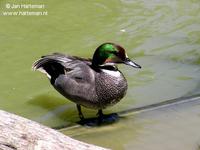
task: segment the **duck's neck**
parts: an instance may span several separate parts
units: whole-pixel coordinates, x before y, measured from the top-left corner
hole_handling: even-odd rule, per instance
[[[106,65],[98,67],[101,69],[107,70],[118,71],[118,70],[117,66],[113,65]]]
[[[99,68],[99,64],[97,60],[96,62],[93,58],[92,63],[92,67],[95,68]]]
[[[101,56],[100,55],[96,50],[95,52],[92,59],[92,66],[97,68],[104,63],[105,59],[101,58],[103,57]]]

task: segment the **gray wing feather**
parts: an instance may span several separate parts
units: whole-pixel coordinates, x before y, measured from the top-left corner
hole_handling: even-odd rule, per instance
[[[74,70],[72,70],[70,71],[65,73],[65,75],[60,75],[56,80],[54,86],[61,94],[73,101],[79,104],[86,106],[91,105],[91,103],[95,102],[97,98],[96,98],[95,79],[93,72],[86,64],[78,63],[71,63],[67,66]]]

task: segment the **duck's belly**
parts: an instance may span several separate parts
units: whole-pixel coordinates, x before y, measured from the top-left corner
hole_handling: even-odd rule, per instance
[[[105,73],[101,73],[101,74],[96,75],[95,80],[93,83],[88,84],[89,86],[79,84],[76,86],[74,86],[74,81],[70,79],[66,76],[64,75],[60,75],[56,80],[54,87],[57,91],[70,100],[80,105],[93,109],[103,109],[109,106],[111,106],[115,104],[121,100],[125,95],[127,90],[127,82],[123,75],[122,76],[121,72],[119,76],[109,76],[111,75]]]

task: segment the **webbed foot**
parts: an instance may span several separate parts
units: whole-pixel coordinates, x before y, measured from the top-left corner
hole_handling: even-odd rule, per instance
[[[98,126],[109,124],[111,124],[117,121],[118,121],[119,117],[117,113],[107,114],[108,115],[103,114],[102,110],[99,110],[97,114],[99,116],[94,118],[89,118],[81,119],[78,123],[82,125],[87,126],[93,127]]]
[[[119,118],[118,114],[116,113],[108,114],[106,115],[102,113],[104,112],[100,109],[101,110],[98,110],[97,116],[98,114],[98,119],[99,125],[104,124],[110,124],[116,122]]]

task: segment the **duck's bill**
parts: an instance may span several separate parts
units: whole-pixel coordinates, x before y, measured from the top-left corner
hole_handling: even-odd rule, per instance
[[[124,61],[125,64],[131,66],[135,68],[142,68],[142,67],[128,58]]]

